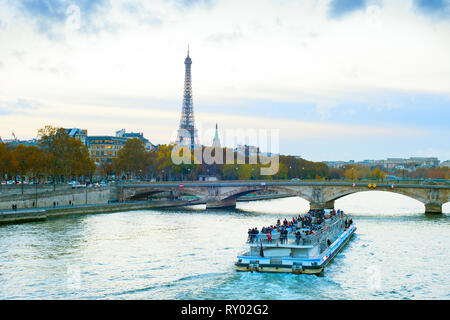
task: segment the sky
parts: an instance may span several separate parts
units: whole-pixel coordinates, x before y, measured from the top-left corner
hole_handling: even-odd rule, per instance
[[[316,161],[380,159],[398,157],[431,156],[444,161],[450,158],[450,0],[244,0],[163,0],[141,1],[109,0],[0,0],[0,138],[11,139],[13,133],[20,139],[35,138],[38,130],[46,125],[86,129],[89,135],[113,135],[122,128],[132,132],[142,132],[153,144],[165,144],[173,140],[180,121],[184,80],[184,62],[189,44],[192,70],[195,121],[204,145],[212,142],[216,122],[222,139],[232,130],[279,130],[279,153],[301,156],[306,159]]]

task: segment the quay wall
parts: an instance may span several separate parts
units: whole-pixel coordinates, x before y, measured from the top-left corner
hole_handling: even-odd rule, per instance
[[[196,202],[180,201],[160,201],[144,202],[128,202],[104,204],[94,204],[71,206],[31,209],[25,209],[14,211],[0,211],[0,225],[5,224],[12,224],[36,221],[43,221],[47,219],[66,216],[80,215],[104,213],[110,213],[114,212],[135,210],[156,208],[163,207],[173,207],[193,204]]]
[[[67,184],[55,184],[57,185],[49,184],[39,184],[35,185],[25,184],[23,186],[18,184],[11,185],[0,185],[0,197],[4,196],[33,194],[34,195],[37,190],[38,195],[40,193],[52,192],[55,191],[72,190],[72,186]]]
[[[110,187],[97,187],[95,188],[58,188],[54,192],[52,188],[37,191],[24,193],[23,195],[12,192],[0,192],[0,210],[11,210],[14,204],[18,209],[37,208],[87,204],[106,204],[114,198]]]

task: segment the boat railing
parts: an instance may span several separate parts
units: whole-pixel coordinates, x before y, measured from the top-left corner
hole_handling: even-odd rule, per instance
[[[270,235],[266,234],[260,234],[262,233],[252,236],[250,234],[247,240],[247,243],[264,244],[270,244],[303,245],[316,245],[319,241],[318,233],[314,233],[310,235],[303,235],[298,239],[294,233],[289,233],[286,238],[282,238],[280,233],[274,233]]]
[[[314,231],[312,234],[308,235],[302,234],[299,240],[297,238],[293,228],[290,229],[286,239],[282,237],[280,232],[264,233],[253,234],[248,236],[247,243],[280,244],[286,244],[290,245],[294,244],[303,245],[314,245],[321,242],[325,242],[328,240],[333,241],[343,229],[344,221],[347,216],[343,214],[342,218],[338,213],[327,218],[320,224],[319,229]]]

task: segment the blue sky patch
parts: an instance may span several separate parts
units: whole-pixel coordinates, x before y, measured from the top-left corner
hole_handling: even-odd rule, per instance
[[[437,17],[450,17],[450,1],[446,0],[414,0],[414,4],[415,8],[421,12],[421,13]]]
[[[330,2],[329,11],[329,16],[333,18],[340,18],[343,16],[355,11],[359,10],[363,10],[366,8],[367,4],[366,0],[333,0]]]

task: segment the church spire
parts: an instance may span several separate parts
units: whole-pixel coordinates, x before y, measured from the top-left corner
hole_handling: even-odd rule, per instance
[[[216,127],[215,134],[212,145],[214,147],[221,147],[220,142],[218,131],[218,125],[216,122]]]

